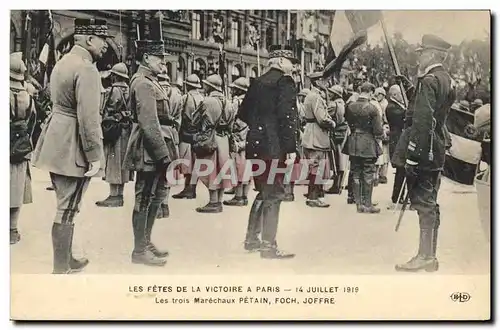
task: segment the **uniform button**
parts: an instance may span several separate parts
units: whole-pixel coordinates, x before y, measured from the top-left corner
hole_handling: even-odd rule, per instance
[[[293,127],[289,125],[288,127],[291,128]]]
[[[286,117],[286,118],[290,118],[288,114]]]
[[[259,125],[258,130],[262,130],[262,127],[260,126]]]
[[[255,157],[257,157],[257,154],[252,155]]]

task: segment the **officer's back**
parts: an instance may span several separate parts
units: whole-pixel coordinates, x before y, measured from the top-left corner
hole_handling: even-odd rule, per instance
[[[344,153],[353,156],[368,158],[378,157],[381,153],[380,145],[375,141],[383,135],[382,119],[378,110],[374,105],[370,103],[372,84],[366,83],[361,88],[361,92],[358,98],[355,102],[349,104],[346,110],[345,118],[349,125],[351,132],[346,143]]]

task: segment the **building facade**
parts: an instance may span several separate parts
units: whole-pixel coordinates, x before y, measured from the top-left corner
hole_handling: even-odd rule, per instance
[[[97,65],[99,70],[106,70],[119,61],[125,62],[133,73],[135,68],[135,49],[134,44],[137,39],[162,38],[170,55],[167,67],[172,80],[184,79],[191,73],[197,73],[201,79],[218,70],[218,62],[221,45],[217,43],[216,35],[221,35],[225,41],[222,47],[225,54],[227,78],[229,83],[238,77],[243,76],[252,78],[263,72],[268,58],[268,47],[273,44],[285,44],[289,39],[296,47],[298,57],[303,54],[304,72],[309,72],[324,64],[320,61],[326,52],[333,16],[331,11],[314,11],[289,13],[284,10],[197,10],[165,11],[149,10],[145,11],[129,10],[125,11],[56,10],[50,11],[35,11],[11,11],[11,52],[29,49],[27,57],[35,68],[38,62],[50,28],[50,16],[52,20],[52,30],[57,51],[63,55],[72,46],[73,22],[74,18],[106,18],[113,39],[109,39],[110,46],[106,55]]]

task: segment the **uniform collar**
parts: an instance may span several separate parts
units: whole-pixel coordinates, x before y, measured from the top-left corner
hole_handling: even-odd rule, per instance
[[[139,74],[150,77],[156,79],[156,75],[154,75],[152,71],[148,68],[145,66],[141,64],[142,65],[139,65],[137,72],[137,74]]]
[[[121,82],[116,82],[112,84],[112,86],[119,87],[128,87],[128,84],[125,82],[119,81]]]
[[[93,58],[90,52],[84,48],[78,45],[74,45],[71,50],[70,53],[78,56],[91,62],[94,62]]]
[[[439,67],[443,67],[444,66],[440,63],[436,63],[436,64],[429,65],[423,72],[423,73],[418,76],[421,77],[422,77],[426,75],[432,70]]]

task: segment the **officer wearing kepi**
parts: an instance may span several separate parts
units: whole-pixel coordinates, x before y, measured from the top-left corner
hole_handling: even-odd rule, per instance
[[[91,177],[103,174],[102,167],[104,160],[100,111],[102,86],[99,73],[94,63],[104,55],[107,49],[108,28],[105,20],[93,19],[74,19],[74,45],[69,53],[59,60],[52,71],[50,88],[53,105],[52,114],[42,132],[35,150],[33,160],[34,166],[49,171],[57,200],[57,210],[52,229],[52,239],[54,255],[54,266],[53,273],[69,273],[83,269],[88,263],[87,259],[78,260],[72,257],[72,244],[74,228],[74,219],[79,210]]]
[[[158,210],[168,193],[167,178],[168,165],[178,157],[178,122],[169,112],[167,94],[158,82],[157,75],[162,73],[166,55],[163,40],[138,40],[137,45],[137,58],[140,63],[138,70],[131,80],[130,91],[130,106],[134,123],[125,158],[124,167],[137,172],[135,188],[135,203],[132,216],[134,239],[134,249],[132,255],[132,262],[152,266],[165,266],[168,251],[160,251],[151,241],[152,231]]]
[[[251,251],[260,250],[261,258],[280,259],[291,258],[296,255],[278,250],[276,239],[279,219],[279,212],[284,193],[284,174],[275,174],[273,181],[270,176],[271,166],[277,159],[281,168],[285,167],[285,163],[291,164],[295,163],[297,146],[296,133],[298,114],[296,107],[297,93],[294,80],[291,75],[294,65],[297,61],[290,46],[272,45],[270,49],[269,71],[253,81],[242,103],[238,117],[250,127],[247,136],[246,159],[258,159],[266,163],[266,169],[262,175],[254,177],[255,186],[259,192],[253,203],[250,213],[245,242],[245,249]],[[258,236],[261,231],[262,243]]]
[[[447,52],[451,47],[449,43],[434,35],[423,35],[422,44],[417,50],[420,71],[414,97],[410,104],[406,117],[406,123],[407,127],[403,132],[396,148],[392,161],[399,166],[405,166],[407,180],[410,191],[410,200],[412,205],[417,211],[419,216],[420,236],[418,253],[406,263],[395,266],[397,271],[437,271],[439,266],[436,256],[437,239],[440,222],[440,212],[437,197],[440,185],[440,173],[444,167],[446,149],[451,145],[446,133],[445,122],[455,98],[455,93],[450,76],[445,70],[442,64],[446,58]]]

